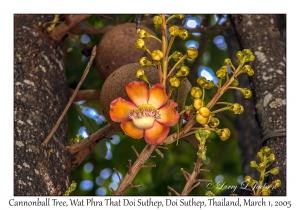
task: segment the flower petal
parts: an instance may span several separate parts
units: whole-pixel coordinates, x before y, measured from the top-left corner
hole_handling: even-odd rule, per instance
[[[131,101],[137,106],[139,106],[143,104],[147,104],[147,103],[149,96],[149,92],[147,84],[144,82],[140,82],[134,81],[127,84],[126,88],[126,92]]]
[[[168,98],[168,97],[164,89],[164,86],[161,84],[156,84],[152,86],[149,91],[149,97],[148,104],[152,105],[153,106],[157,109],[158,109],[164,105],[167,102]]]
[[[164,141],[168,134],[170,129],[168,126],[164,126],[159,123],[155,121],[153,127],[145,130],[144,136],[145,140],[148,144],[153,145],[158,144]]]
[[[138,139],[142,138],[144,134],[144,130],[136,128],[133,123],[132,121],[121,122],[121,127],[125,133],[127,135],[133,138]]]
[[[167,104],[160,108],[159,111],[161,118],[162,119],[157,119],[155,120],[165,126],[173,126],[177,123],[179,119],[179,115],[175,107],[177,107],[177,103],[176,103],[172,101],[168,101]]]
[[[129,120],[127,116],[128,116],[128,112],[133,109],[137,107],[132,103],[119,97],[120,98],[118,98],[111,102],[110,107],[110,116],[113,121],[117,122],[121,122]]]

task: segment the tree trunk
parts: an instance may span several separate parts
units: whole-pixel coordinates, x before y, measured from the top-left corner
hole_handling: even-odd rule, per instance
[[[40,146],[51,130],[62,112],[68,100],[68,89],[66,83],[64,59],[64,52],[61,43],[57,43],[50,39],[46,32],[37,25],[53,21],[53,15],[15,15],[14,18],[14,118],[14,195],[18,196],[31,195],[60,195],[69,187],[71,180],[71,173],[69,161],[64,155],[64,150],[66,145],[67,131],[66,119],[63,121],[48,144],[44,149]]]
[[[259,176],[256,169],[250,167],[250,161],[255,160],[258,149],[260,149],[260,145],[257,144],[260,139],[260,132],[257,121],[255,117],[254,104],[253,98],[245,99],[243,95],[238,91],[234,91],[235,98],[236,102],[244,106],[244,111],[241,115],[236,115],[236,122],[237,128],[239,132],[239,145],[241,150],[242,158],[241,156],[242,162],[243,175],[245,176],[249,175],[253,178],[257,180]],[[229,49],[229,54],[234,66],[237,66],[236,59],[236,53],[241,50],[234,29],[231,24],[223,33],[224,36]],[[238,75],[239,86],[245,88],[251,89],[249,82],[249,76],[245,74]]]
[[[264,142],[259,142],[271,148],[276,157],[276,161],[270,165],[273,167],[279,167],[279,175],[269,175],[268,183],[276,179],[280,179],[282,184],[281,187],[273,191],[271,195],[286,195],[286,136],[282,136],[276,131],[286,128],[286,68],[285,49],[283,41],[280,36],[280,32],[277,25],[277,15],[231,15],[230,17],[233,23],[240,45],[243,49],[247,48],[251,50],[257,59],[251,64],[251,65],[255,72],[255,74],[250,78],[251,82],[250,84],[253,92],[253,96],[259,124],[260,126],[262,139],[269,134],[273,134],[274,137],[269,138]]]

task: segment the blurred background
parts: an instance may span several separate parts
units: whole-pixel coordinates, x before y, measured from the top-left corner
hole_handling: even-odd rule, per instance
[[[119,179],[113,170],[115,166],[122,178],[127,172],[128,159],[135,160],[136,156],[131,148],[132,144],[140,152],[146,144],[144,140],[132,139],[118,132],[113,132],[100,142],[93,151],[72,174],[73,179],[77,184],[77,188],[71,195],[97,195],[101,196],[113,194],[110,188],[115,189],[119,186]],[[185,15],[184,19],[178,19],[171,23],[181,26],[189,31],[189,37],[185,40],[176,38],[170,52],[179,51],[185,53],[186,49],[192,46],[198,49],[199,54],[195,61],[186,64],[190,67],[189,81],[195,86],[197,77],[202,76],[217,83],[215,73],[223,64],[224,59],[230,57],[227,40],[224,34],[228,33],[231,25],[226,15],[212,14],[194,15]],[[168,146],[168,150],[163,150],[164,158],[158,156],[154,159],[148,159],[147,164],[156,164],[155,168],[146,168],[141,170],[133,181],[133,185],[142,184],[141,188],[128,189],[124,195],[167,195],[169,191],[166,186],[170,186],[179,192],[183,189],[186,182],[184,176],[179,169],[184,168],[188,173],[193,170],[196,159],[196,150],[192,145],[184,141],[179,141],[178,147],[174,144]],[[207,143],[207,159],[202,167],[211,171],[201,173],[201,179],[210,179],[214,182],[223,182],[227,185],[235,186],[243,181],[243,172],[242,153],[238,143],[239,133],[237,129],[235,116],[229,112],[223,112],[217,115],[221,123],[220,128],[226,127],[231,130],[231,137],[226,141],[221,141],[213,131],[210,137],[211,141]],[[96,27],[102,29],[108,28],[125,23],[134,23],[135,15],[93,15],[81,24],[86,28],[91,27],[90,33],[68,36],[66,44],[67,53],[66,64],[67,83],[70,89],[75,89],[81,77],[89,59],[82,51],[97,45],[105,34],[105,30],[99,32],[91,30]],[[73,104],[68,113],[68,140],[73,139],[78,133],[85,138],[107,124],[106,120],[102,113],[99,100],[80,101]],[[105,80],[100,75],[94,62],[80,90],[93,89],[100,90]],[[153,15],[148,16],[142,16],[141,22],[153,31],[160,38],[161,32],[154,28],[152,22]],[[204,195],[208,190],[203,182],[199,187],[195,188],[189,195]],[[230,102],[235,101],[234,91],[230,90],[219,100]],[[206,102],[214,95],[215,90],[205,92]],[[216,194],[222,193],[221,189],[214,188],[210,190]],[[191,99],[188,95],[186,104],[191,104]]]

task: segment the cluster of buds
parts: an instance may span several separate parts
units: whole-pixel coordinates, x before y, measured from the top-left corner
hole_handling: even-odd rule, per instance
[[[238,51],[236,54],[237,59],[238,57],[237,62],[239,64],[244,64],[246,62],[250,62],[255,60],[255,57],[250,49],[245,49],[241,51]]]
[[[250,162],[250,167],[256,168],[259,173],[260,171],[260,180],[262,181],[258,182],[257,180],[253,180],[251,176],[247,176],[243,179],[252,189],[255,195],[262,195],[267,196],[271,194],[271,189],[275,189],[281,186],[281,181],[278,179],[273,181],[271,184],[267,185],[263,184],[262,182],[269,174],[276,175],[280,172],[279,171],[278,167],[273,168],[267,171],[268,166],[269,168],[269,163],[274,162],[276,159],[275,155],[272,153],[270,148],[266,146],[263,146],[257,154],[258,159],[259,158],[260,162],[258,163],[254,160]]]
[[[206,79],[205,77],[200,76],[197,80],[198,85],[204,89],[210,89],[215,86],[214,82]]]
[[[207,149],[205,145],[206,144],[206,140],[207,140],[210,134],[210,131],[208,130],[199,129],[195,134],[195,136],[199,142],[197,156],[198,154],[198,157],[202,159],[204,162],[206,159],[206,153]]]

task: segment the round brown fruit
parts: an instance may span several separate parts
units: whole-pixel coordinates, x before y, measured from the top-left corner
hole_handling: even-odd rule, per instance
[[[106,33],[100,41],[97,48],[96,61],[97,68],[102,78],[105,79],[115,70],[120,67],[127,64],[138,62],[140,58],[145,56],[150,59],[149,54],[145,50],[137,49],[135,45],[136,40],[139,38],[136,29],[136,23],[124,23],[126,24],[121,24],[114,27]],[[151,52],[154,50],[161,49],[161,44],[156,39],[151,38],[144,39],[147,46]],[[141,25],[141,29],[145,30],[154,36],[155,34],[152,30],[145,26]]]

